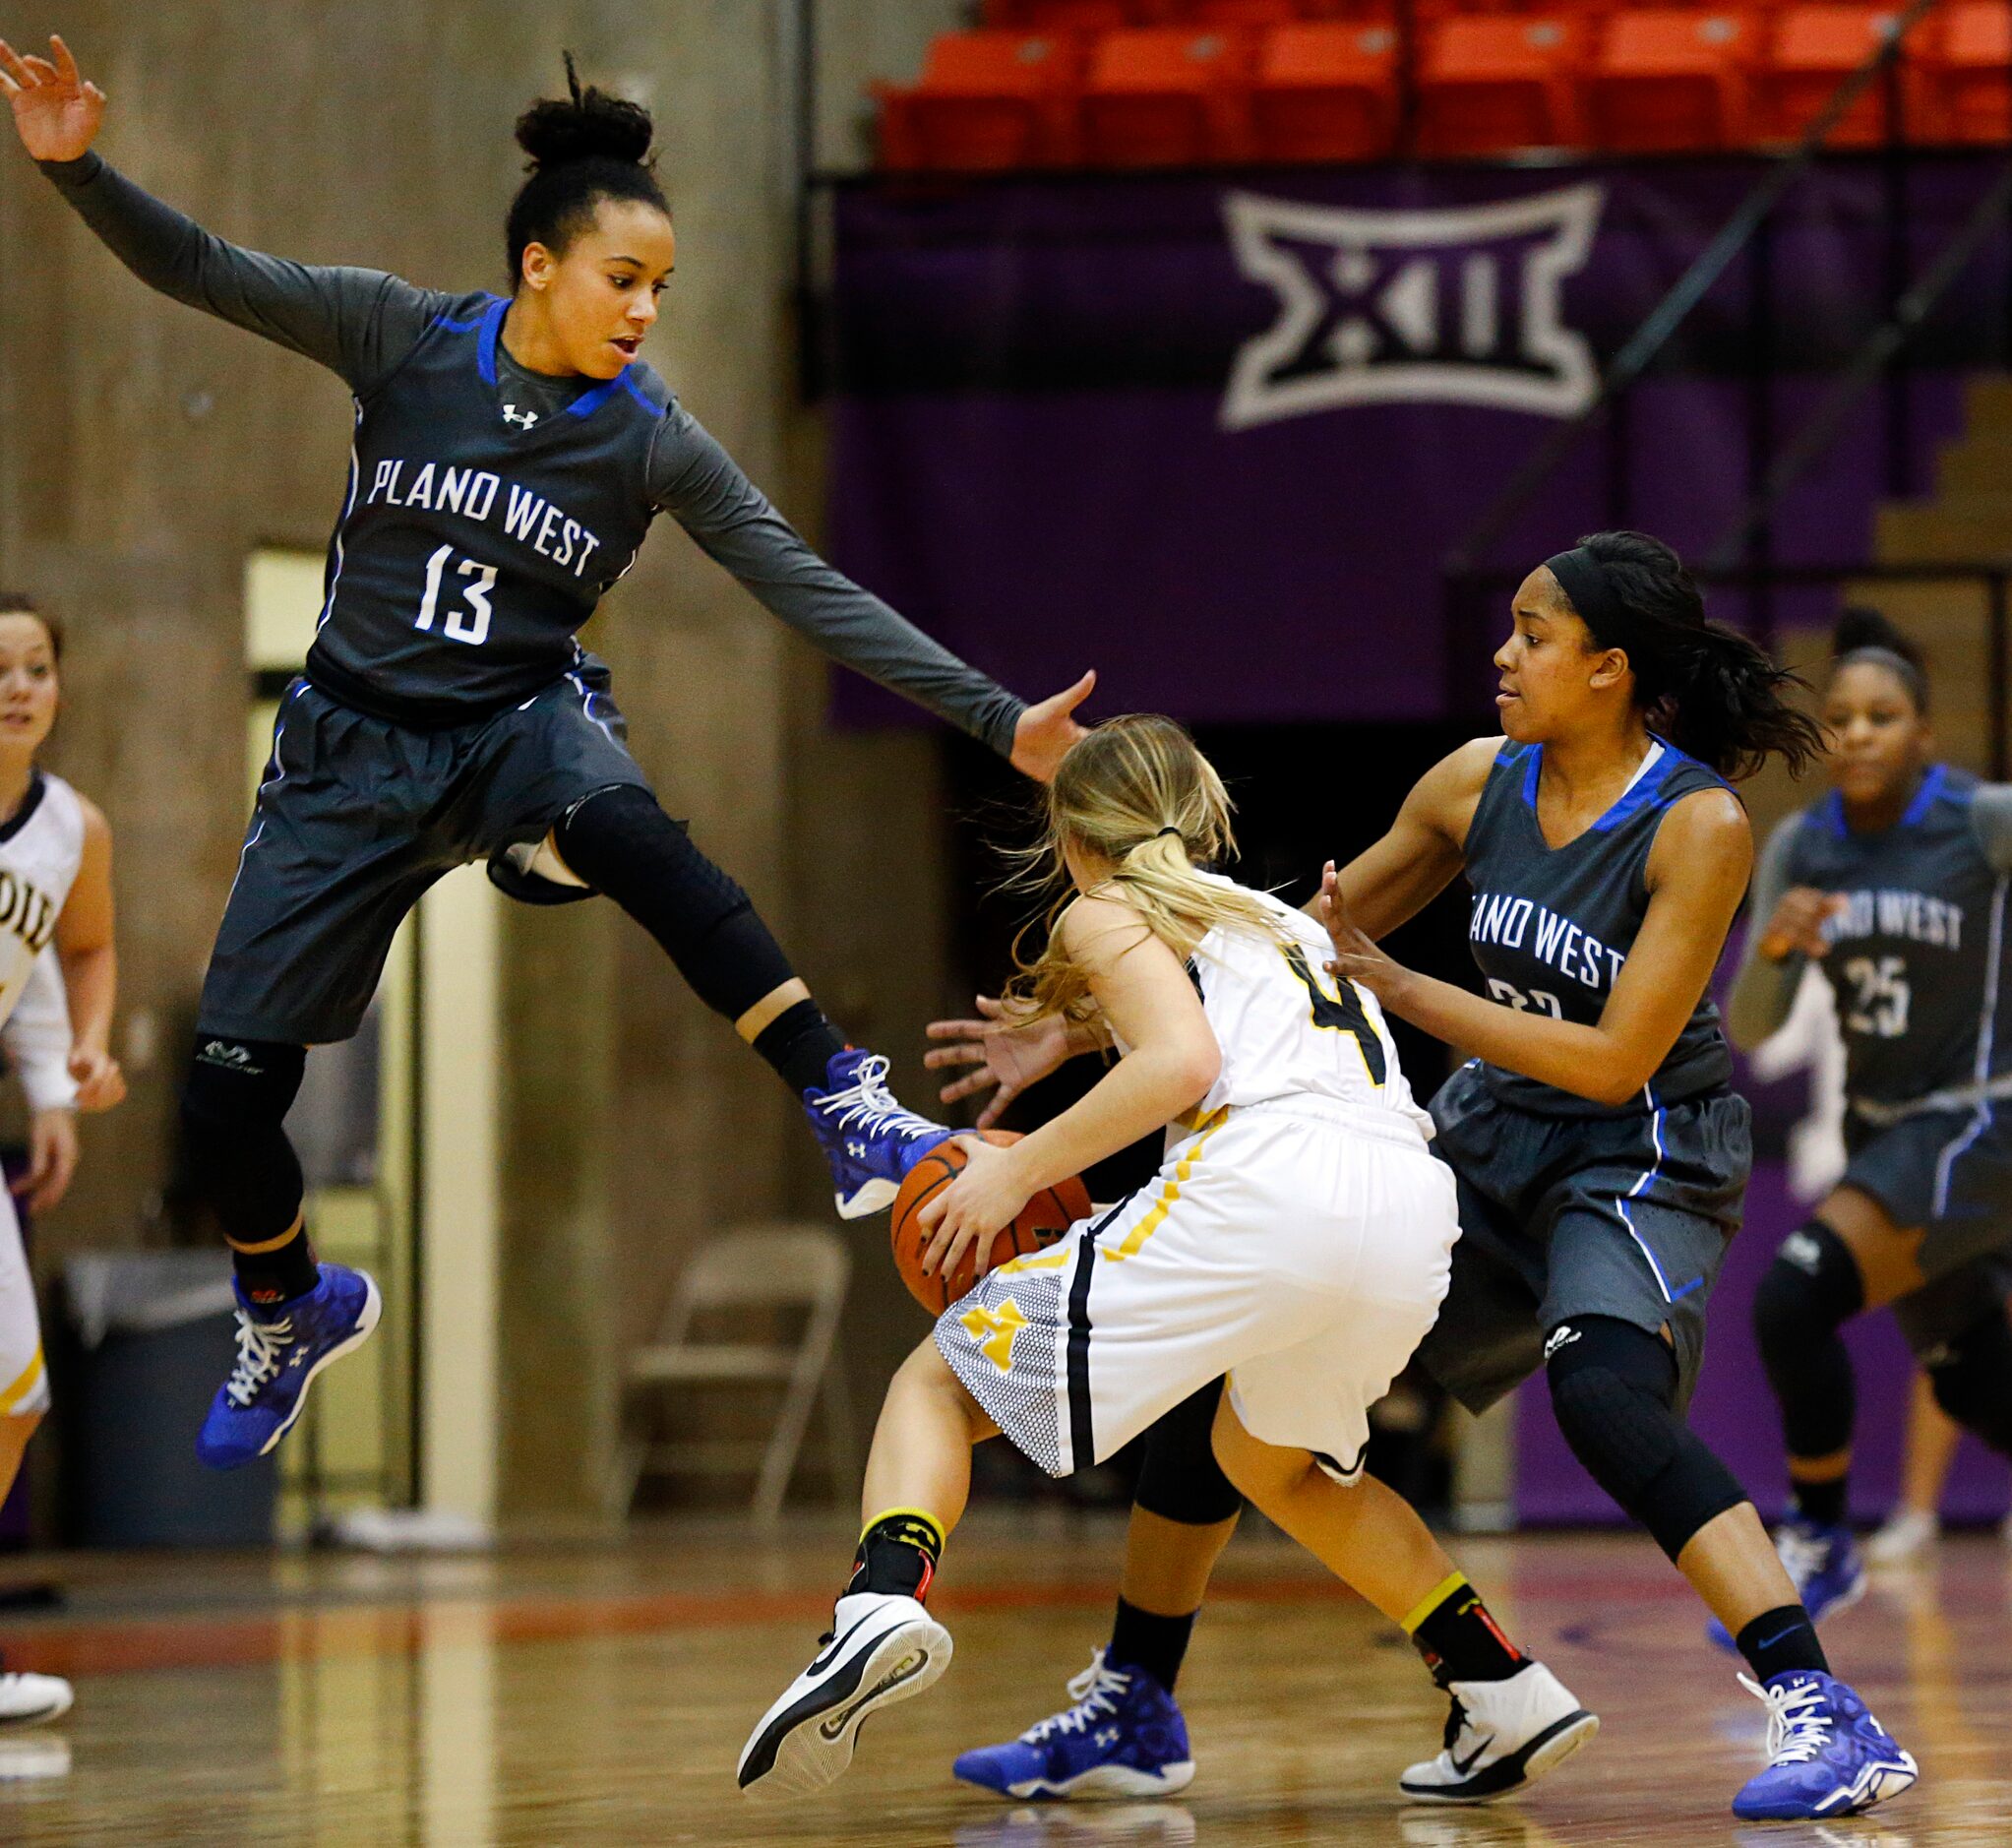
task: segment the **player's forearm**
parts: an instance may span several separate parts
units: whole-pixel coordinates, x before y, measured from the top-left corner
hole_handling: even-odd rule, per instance
[[[1220,1053],[1212,1042],[1175,1040],[1159,1046],[1143,1046],[1127,1055],[1079,1101],[1014,1145],[1010,1154],[1030,1193],[1080,1173],[1165,1126],[1206,1096],[1220,1070]]]
[[[108,1052],[116,998],[117,964],[115,945],[108,943],[87,950],[59,955],[66,988],[68,993],[74,1044],[100,1054]]]
[[[1759,945],[1761,932],[1757,923],[1750,926],[1742,962],[1728,997],[1726,1023],[1730,1038],[1744,1052],[1750,1052],[1780,1028],[1790,1016],[1806,959],[1799,952],[1776,961],[1762,955]]]
[[[1601,1104],[1621,1104],[1642,1091],[1669,1051],[1629,1043],[1604,1026],[1582,1024],[1510,1009],[1434,978],[1405,971],[1378,992],[1383,1008],[1446,1043],[1498,1067]]]

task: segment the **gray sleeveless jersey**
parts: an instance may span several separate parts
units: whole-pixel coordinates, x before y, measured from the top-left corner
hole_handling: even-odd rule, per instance
[[[1728,787],[1712,770],[1661,741],[1656,754],[1611,810],[1575,840],[1554,849],[1543,839],[1536,809],[1543,747],[1504,744],[1493,766],[1465,842],[1465,871],[1472,889],[1470,947],[1492,997],[1509,1008],[1588,1024],[1597,1024],[1648,908],[1647,862],[1664,818],[1675,802],[1700,789]],[[1640,1099],[1616,1109],[1489,1065],[1481,1068],[1490,1090],[1504,1102],[1547,1115],[1615,1116],[1676,1104],[1717,1091],[1731,1078],[1731,1059],[1715,1006],[1707,995],[1700,1003]]]
[[[2005,822],[2012,789],[1984,784],[1958,769],[1931,767],[1898,825],[1878,834],[1852,832],[1836,792],[1783,824],[1769,842],[1756,885],[1752,929],[1760,933],[1784,890],[1804,886],[1842,896],[1844,909],[1826,925],[1822,969],[1834,992],[1848,1055],[1847,1090],[1852,1099],[1889,1107],[1973,1088],[2012,1071],[2012,1022],[1997,1019],[2008,947],[2005,914],[2012,846]],[[1750,959],[1736,997],[1742,1041],[1765,1020],[1765,965]],[[1800,977],[1799,955],[1777,972],[1778,985]]]

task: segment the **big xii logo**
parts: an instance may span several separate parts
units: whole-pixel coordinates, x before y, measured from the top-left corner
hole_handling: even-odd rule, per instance
[[[1597,368],[1585,338],[1562,325],[1561,283],[1586,263],[1606,190],[1584,184],[1496,205],[1439,210],[1378,211],[1318,207],[1240,192],[1225,201],[1232,249],[1242,275],[1276,291],[1281,311],[1272,328],[1246,343],[1237,355],[1221,415],[1225,427],[1236,429],[1351,404],[1403,401],[1456,402],[1564,417],[1586,407],[1597,386]]]

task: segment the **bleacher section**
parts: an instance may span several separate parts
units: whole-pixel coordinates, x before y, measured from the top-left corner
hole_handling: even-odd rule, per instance
[[[879,87],[882,166],[894,171],[993,171],[1380,159],[1402,152],[1469,158],[1548,148],[1628,154],[1730,151],[1794,142],[1891,26],[1897,8],[1855,3],[1652,8],[1584,1],[1555,6],[1417,0],[1408,13],[1414,47],[1408,60],[1392,0],[988,0],[982,30],[937,37],[914,87]],[[1899,73],[1900,123],[1889,124],[1889,86],[1873,84],[1832,136],[1832,147],[1878,145],[1896,126],[1913,145],[2012,143],[2012,5],[2006,0],[1950,0],[1911,32]]]

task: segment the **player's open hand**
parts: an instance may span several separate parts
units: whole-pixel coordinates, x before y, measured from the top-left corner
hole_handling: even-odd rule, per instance
[[[92,1113],[109,1110],[125,1099],[127,1088],[122,1070],[117,1060],[104,1050],[80,1044],[73,1048],[68,1061],[69,1074],[77,1086],[77,1110]]]
[[[1034,1191],[1022,1182],[1011,1150],[991,1144],[975,1137],[959,1137],[969,1160],[952,1181],[920,1208],[919,1221],[931,1237],[923,1255],[922,1269],[925,1275],[952,1272],[975,1244],[974,1272],[982,1277],[989,1268],[994,1240],[1023,1209]]]
[[[1010,758],[1013,767],[1042,784],[1051,781],[1067,750],[1087,733],[1071,714],[1090,696],[1096,686],[1096,671],[1090,670],[1068,689],[1025,708],[1017,722]]]
[[[1819,959],[1829,948],[1822,931],[1826,923],[1849,905],[1845,895],[1799,886],[1784,893],[1766,926],[1760,944],[1760,952],[1767,959],[1778,962],[1797,953]]]
[[[932,1040],[950,1042],[930,1050],[923,1059],[928,1070],[975,1067],[942,1085],[938,1097],[948,1104],[994,1089],[975,1126],[981,1131],[992,1127],[1014,1097],[1064,1064],[1074,1052],[1067,1024],[1058,1014],[1023,1019],[1003,1000],[981,995],[974,1000],[979,1017],[931,1021],[925,1030]]]
[[[13,1191],[21,1198],[30,1212],[38,1214],[53,1209],[66,1194],[78,1166],[80,1147],[74,1112],[66,1107],[34,1111],[30,1116],[29,1130],[30,1166],[26,1174],[14,1184]]]
[[[0,39],[0,88],[11,106],[18,132],[29,154],[37,160],[74,160],[89,151],[100,126],[107,98],[95,85],[83,79],[71,51],[60,36],[51,36],[51,58],[21,54]]]
[[[1388,1005],[1411,974],[1355,925],[1338,883],[1334,862],[1325,863],[1321,887],[1313,912],[1327,931],[1335,954],[1324,965],[1329,973],[1360,985]]]

